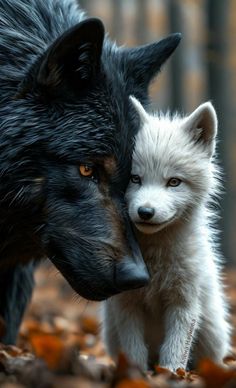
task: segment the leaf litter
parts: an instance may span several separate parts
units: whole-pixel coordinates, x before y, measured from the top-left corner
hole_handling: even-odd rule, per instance
[[[118,362],[116,366],[106,353],[100,337],[100,304],[86,301],[74,294],[64,279],[47,263],[36,272],[36,286],[31,303],[28,308],[20,330],[17,346],[4,345],[0,343],[0,388],[129,388],[183,388],[187,387],[198,388],[236,388],[236,356],[230,355],[224,359],[224,365],[216,365],[210,360],[202,360],[196,371],[186,371],[180,368],[174,373],[163,367],[156,365],[153,371],[145,373],[129,361],[124,354],[120,354]],[[231,302],[232,324],[236,323],[236,271],[231,271],[227,274],[228,294]],[[4,320],[0,316],[0,339],[4,334],[6,329]],[[233,341],[236,351],[236,330],[233,334]]]

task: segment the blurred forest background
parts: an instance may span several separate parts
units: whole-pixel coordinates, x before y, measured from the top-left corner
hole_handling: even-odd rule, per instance
[[[220,221],[222,249],[229,265],[236,265],[236,251],[235,247],[236,235],[236,133],[235,125],[236,113],[236,0],[79,0],[80,5],[85,9],[90,16],[97,16],[102,19],[111,38],[119,44],[130,46],[148,43],[159,39],[172,32],[181,32],[183,36],[181,44],[172,58],[165,67],[151,88],[151,97],[155,108],[177,110],[185,112],[190,112],[203,102],[211,99],[217,111],[219,122],[219,157],[224,169],[224,179],[225,193],[221,202],[221,221]]]

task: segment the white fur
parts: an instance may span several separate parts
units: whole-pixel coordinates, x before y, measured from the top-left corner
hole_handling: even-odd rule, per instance
[[[217,128],[217,119],[215,111],[211,103],[204,103],[190,115],[186,117],[163,115],[149,115],[135,98],[131,97],[133,103],[140,116],[141,128],[137,136],[133,157],[132,174],[140,176],[142,185],[130,182],[127,192],[129,214],[136,228],[137,237],[145,260],[151,276],[151,283],[144,288],[123,293],[113,297],[104,303],[104,319],[103,336],[109,353],[116,360],[121,350],[145,370],[149,364],[155,362],[174,371],[179,367],[186,368],[188,361],[192,360],[196,365],[199,359],[207,357],[219,363],[230,350],[230,326],[228,322],[227,308],[220,275],[220,261],[216,246],[216,236],[213,230],[214,212],[211,205],[219,191],[219,170],[214,161],[213,155],[215,148]],[[154,208],[155,215],[146,223],[141,224],[137,209],[142,206]],[[174,177],[181,179],[182,183],[176,187],[168,186],[169,179]]]

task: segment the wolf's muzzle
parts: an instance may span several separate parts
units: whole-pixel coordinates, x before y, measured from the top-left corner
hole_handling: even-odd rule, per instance
[[[148,284],[150,278],[149,274],[145,265],[141,263],[138,264],[133,261],[133,258],[127,257],[120,262],[116,265],[115,278],[115,283],[117,287],[120,291],[130,290],[143,287]]]
[[[130,248],[131,254],[130,256],[126,256],[116,263],[115,270],[115,283],[117,288],[121,291],[129,290],[133,289],[140,288],[148,284],[150,277],[147,268],[145,264],[138,244],[135,238],[134,234],[130,220],[127,217],[125,221],[126,229],[126,233],[128,244]]]

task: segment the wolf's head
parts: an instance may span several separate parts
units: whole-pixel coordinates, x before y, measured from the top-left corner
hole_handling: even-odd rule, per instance
[[[163,115],[149,115],[135,98],[130,97],[140,117],[141,128],[136,137],[135,149],[133,155],[132,173],[126,196],[128,200],[129,214],[137,229],[146,234],[152,234],[170,225],[179,220],[185,220],[192,210],[204,203],[212,189],[214,180],[212,157],[214,153],[217,129],[217,119],[215,111],[210,101],[201,105],[192,113],[186,117]]]
[[[32,58],[29,64],[24,62],[29,55],[31,42],[18,41],[24,36],[16,32],[14,44],[7,44],[8,59],[18,55],[13,62],[4,67],[3,103],[0,108],[1,126],[1,222],[2,237],[1,256],[11,263],[47,255],[79,294],[90,299],[101,300],[123,290],[143,286],[149,279],[125,210],[124,195],[129,179],[134,136],[138,127],[138,118],[128,98],[132,93],[145,102],[149,83],[179,43],[180,35],[172,35],[158,43],[131,49],[117,48],[104,38],[103,24],[98,19],[86,19],[70,29],[57,39],[45,52],[35,55],[38,46],[32,47]],[[9,41],[15,32],[10,30]],[[26,50],[19,57],[19,49]]]

